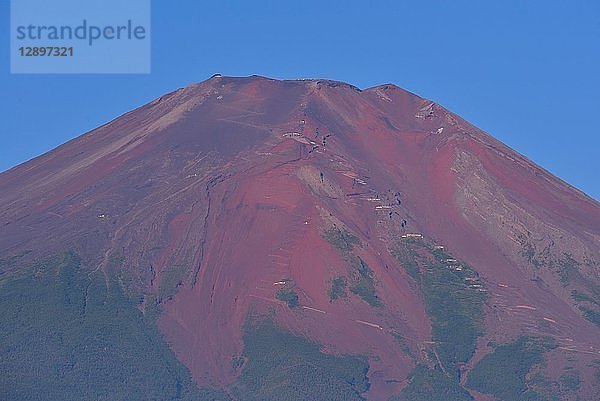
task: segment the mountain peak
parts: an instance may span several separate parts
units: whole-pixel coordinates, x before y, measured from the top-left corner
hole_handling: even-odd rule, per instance
[[[592,359],[598,357],[598,268],[600,261],[600,205],[440,105],[388,83],[363,90],[339,81],[319,79],[279,80],[259,76],[229,77],[216,74],[209,79],[165,95],[35,159],[0,174],[0,220],[7,235],[0,236],[1,272],[15,274],[40,260],[75,253],[85,277],[101,274],[101,286],[115,286],[133,302],[137,313],[156,313],[158,327],[197,384],[247,394],[249,399],[266,398],[247,381],[256,355],[271,355],[255,335],[269,333],[270,341],[291,341],[281,348],[301,347],[311,360],[322,362],[323,379],[360,399],[385,400],[401,394],[405,400],[419,383],[435,392],[443,382],[462,400],[473,399],[493,380],[485,368],[543,370],[539,361],[548,354],[547,380],[561,382],[555,373],[571,367],[586,377],[594,376]],[[263,362],[285,376],[281,385],[290,390],[295,380],[309,380],[312,375],[298,374],[284,357]],[[262,373],[255,378],[272,399],[286,398],[269,393],[277,387]],[[591,381],[582,381],[579,394],[591,400],[599,387]],[[535,355],[515,368],[504,353]],[[248,331],[254,321],[267,321],[275,330]]]

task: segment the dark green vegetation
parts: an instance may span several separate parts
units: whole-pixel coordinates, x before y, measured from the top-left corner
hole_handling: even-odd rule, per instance
[[[116,275],[106,277],[101,273],[81,271],[79,257],[70,253],[0,277],[0,382],[0,400],[42,400],[46,401],[97,400],[227,400],[227,395],[217,391],[198,389],[191,380],[188,371],[177,359],[161,336],[152,320],[142,314],[123,292]]]
[[[289,308],[295,308],[299,306],[299,299],[298,295],[294,289],[289,287],[285,287],[280,289],[276,292],[276,298],[282,301],[286,302]]]
[[[399,260],[402,266],[406,271],[408,275],[418,282],[420,282],[420,271],[419,266],[416,260],[415,261],[414,253],[410,245],[404,241],[400,241],[397,245],[391,252],[394,257]]]
[[[168,267],[161,272],[159,289],[159,293],[161,297],[168,298],[172,296],[176,293],[178,288],[184,281],[187,275],[188,271],[187,267],[184,265],[177,265]]]
[[[352,255],[349,257],[351,265],[354,269],[352,273],[353,282],[350,288],[351,292],[357,295],[372,306],[375,307],[382,307],[383,305],[376,291],[374,281],[374,273],[366,263],[359,257]]]
[[[534,245],[531,242],[527,237],[523,235],[519,235],[518,238],[521,244],[522,248],[519,254],[524,257],[533,265],[540,268],[541,263],[536,257],[536,253]]]
[[[394,397],[393,401],[465,401],[472,400],[471,396],[460,384],[459,366],[467,361],[474,355],[476,339],[483,334],[483,308],[487,298],[487,294],[475,271],[469,266],[456,260],[441,247],[430,245],[421,238],[409,237],[400,240],[390,252],[418,285],[425,303],[426,309],[432,323],[432,336],[436,346],[428,351],[428,356],[434,367],[430,368],[423,364],[416,365],[409,378],[409,383],[398,396]]]
[[[459,363],[466,363],[474,353],[476,340],[479,336],[483,335],[483,306],[486,299],[486,294],[475,289],[464,281],[464,273],[457,272],[439,265],[430,269],[423,277],[422,292],[425,299],[427,310],[432,322],[432,338],[438,343],[437,350],[442,364],[448,372],[455,371]]]
[[[441,248],[431,246],[419,238],[403,238],[391,252],[419,284],[432,325],[432,337],[436,344],[435,348],[442,370],[456,380],[458,379],[458,368],[461,363],[466,363],[473,355],[477,338],[483,334],[483,308],[487,298],[487,294],[475,271],[471,267],[452,258],[450,254]],[[413,267],[406,267],[406,263]]]
[[[324,236],[325,239],[339,250],[345,253],[353,250],[354,245],[360,246],[362,244],[357,237],[346,231],[338,228],[336,226],[325,231]]]
[[[347,281],[344,276],[337,276],[339,277],[334,277],[331,281],[330,287],[328,291],[328,295],[331,302],[336,300],[340,298],[346,298],[347,296],[346,291]]]
[[[241,400],[256,401],[298,401],[316,400],[341,401],[364,400],[361,394],[368,390],[369,384],[367,377],[368,366],[366,358],[358,356],[333,356],[321,352],[318,345],[304,338],[295,336],[281,330],[269,323],[248,324],[245,331],[243,356],[247,361],[233,390]]]
[[[595,288],[591,288],[594,295],[590,295],[583,292],[574,289],[571,293],[571,297],[578,305],[578,307],[583,314],[586,319],[600,327],[600,298],[598,295],[598,290]]]
[[[415,367],[409,377],[409,383],[398,396],[393,397],[390,401],[468,401],[473,400],[469,393],[460,386],[457,381],[452,379],[437,368],[431,369],[424,365],[420,364]]]
[[[324,238],[342,253],[350,266],[349,273],[350,278],[348,281],[344,276],[336,277],[328,291],[330,301],[346,296],[345,287],[350,280],[350,291],[354,294],[358,296],[370,305],[374,307],[382,307],[383,304],[377,294],[375,286],[375,276],[373,270],[359,257],[352,252],[355,245],[360,246],[361,244],[357,237],[346,231],[335,227],[324,232]]]
[[[561,386],[570,391],[576,391],[580,388],[581,382],[581,378],[579,373],[575,372],[576,373],[564,374],[560,377]]]
[[[587,302],[598,305],[598,301],[596,300],[591,296],[585,293],[581,292],[577,290],[573,290],[571,293],[571,297],[574,301],[579,302]]]
[[[555,255],[552,251],[555,245],[553,241],[549,241],[542,250],[538,250],[534,244],[530,234],[526,235],[522,234],[518,236],[518,240],[521,246],[520,255],[524,257],[529,263],[537,268],[548,268],[556,273],[561,284],[565,287],[572,283],[576,278],[580,277],[580,263],[574,259],[572,254],[568,253],[563,253],[560,257]]]
[[[558,271],[560,281],[563,286],[567,286],[573,279],[579,275],[579,263],[573,259],[572,255],[565,253],[562,258],[557,261],[557,273]]]
[[[537,338],[522,336],[511,343],[497,346],[493,352],[487,355],[478,362],[471,372],[466,383],[467,387],[474,389],[480,392],[493,395],[499,400],[508,401],[540,401],[546,398],[533,389],[527,378],[528,373],[537,365],[542,364],[544,360],[543,356],[546,351],[556,348],[558,344],[552,338]]]
[[[600,311],[587,307],[583,306],[578,307],[582,312],[583,313],[585,318],[596,325],[600,327]]]
[[[596,359],[592,361],[592,363],[588,366],[593,366],[595,369],[594,375],[596,379],[599,383],[600,381],[600,359]]]

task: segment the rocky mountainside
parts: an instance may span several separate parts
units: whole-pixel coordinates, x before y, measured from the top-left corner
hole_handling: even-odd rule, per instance
[[[600,204],[444,108],[390,84],[362,90],[344,83],[320,80],[281,81],[260,77],[216,77],[171,93],[0,175],[0,246],[1,352],[0,371],[11,372],[0,379],[0,398],[14,399],[15,394],[46,394],[67,400],[66,390],[88,399],[126,399],[133,394],[143,399],[324,400],[594,400],[600,390]]]

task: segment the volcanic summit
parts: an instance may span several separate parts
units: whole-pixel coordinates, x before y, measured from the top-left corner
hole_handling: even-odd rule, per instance
[[[0,399],[369,400],[595,400],[600,391],[600,204],[443,107],[391,84],[364,89],[330,80],[277,80],[260,77],[215,77],[169,93],[49,152],[0,174],[0,298],[2,302],[0,344]]]

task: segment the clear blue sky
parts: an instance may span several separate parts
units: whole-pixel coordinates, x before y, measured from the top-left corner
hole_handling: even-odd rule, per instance
[[[362,88],[390,82],[435,101],[452,110],[591,196],[600,199],[600,129],[596,120],[600,113],[600,2],[596,0],[582,1],[479,1],[271,1],[152,1],[152,73],[148,75],[9,75],[9,1],[0,0],[0,172],[44,152],[166,92],[205,79],[218,72],[227,75],[262,75],[278,78],[327,78],[346,81]]]

